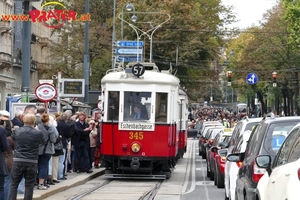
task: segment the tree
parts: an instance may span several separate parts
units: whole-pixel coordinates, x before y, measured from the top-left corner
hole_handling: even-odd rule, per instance
[[[288,30],[290,34],[289,37],[289,41],[291,44],[295,44],[295,47],[299,46],[300,44],[300,2],[295,0],[284,0],[282,1],[285,8],[284,20],[287,22],[288,26]]]

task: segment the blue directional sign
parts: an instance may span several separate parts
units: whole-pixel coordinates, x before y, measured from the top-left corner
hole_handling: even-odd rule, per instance
[[[143,45],[143,41],[117,41],[117,46],[120,47],[142,47]]]
[[[251,73],[247,74],[246,78],[246,82],[251,85],[254,84],[256,84],[258,81],[258,76],[254,73]]]
[[[142,56],[117,56],[117,60],[120,62],[124,61],[125,62],[133,62],[138,61],[139,63],[142,59]]]
[[[130,55],[135,54],[142,54],[143,49],[139,48],[138,49],[136,48],[117,48],[116,51],[117,54],[132,54]]]

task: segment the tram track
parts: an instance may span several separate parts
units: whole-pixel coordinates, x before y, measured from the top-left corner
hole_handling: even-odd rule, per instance
[[[69,200],[79,200],[86,196],[87,196],[97,190],[98,190],[103,187],[107,185],[114,180],[108,180],[106,181],[100,185],[94,187],[89,190],[83,192],[73,197],[68,199]]]
[[[95,186],[76,194],[67,200],[78,200],[95,199],[95,197],[100,200],[103,199],[116,199],[123,200],[121,199],[151,200],[155,199],[155,197],[162,184],[165,180],[152,180],[146,181],[145,179],[141,180],[129,180],[108,179],[98,185],[97,181],[92,183]]]

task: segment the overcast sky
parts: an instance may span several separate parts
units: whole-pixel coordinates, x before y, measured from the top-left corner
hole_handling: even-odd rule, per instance
[[[239,27],[240,29],[244,29],[253,25],[253,24],[258,25],[258,21],[262,19],[262,15],[268,10],[272,8],[276,4],[276,0],[222,0],[222,4],[225,5],[231,5],[234,7],[233,12],[237,13],[237,20],[241,20],[235,24],[234,25],[235,27]]]

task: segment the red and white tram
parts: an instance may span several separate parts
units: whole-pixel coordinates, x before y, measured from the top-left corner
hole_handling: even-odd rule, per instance
[[[186,131],[187,125],[187,107],[188,101],[187,96],[184,91],[180,89],[180,80],[168,71],[159,71],[158,67],[153,63],[141,63],[129,63],[125,69],[119,67],[108,71],[102,80],[102,86],[104,109],[105,110],[102,124],[101,135],[101,146],[102,162],[101,166],[106,168],[105,176],[111,178],[121,178],[138,177],[155,178],[162,179],[170,177],[178,158],[182,157],[186,149],[186,145],[187,135]]]

